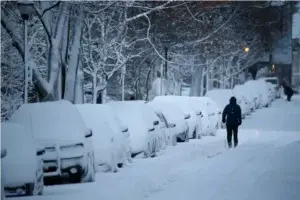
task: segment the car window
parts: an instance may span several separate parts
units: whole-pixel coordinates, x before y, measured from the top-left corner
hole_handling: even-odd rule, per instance
[[[273,84],[277,84],[277,80],[275,79],[268,79],[265,81]]]
[[[162,123],[164,123],[167,128],[168,125],[166,118],[162,115],[164,114],[161,113],[156,113],[156,114]]]

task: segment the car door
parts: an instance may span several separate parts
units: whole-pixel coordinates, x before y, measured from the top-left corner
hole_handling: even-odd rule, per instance
[[[167,120],[166,119],[164,115],[163,114],[163,113],[156,112],[156,114],[158,117],[160,121],[160,128],[163,135],[162,140],[163,138],[163,147],[165,147],[172,138],[171,137],[170,131]]]

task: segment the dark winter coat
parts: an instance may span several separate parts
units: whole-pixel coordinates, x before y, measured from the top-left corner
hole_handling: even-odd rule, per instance
[[[282,87],[284,87],[284,91],[285,95],[290,96],[290,97],[293,96],[294,93],[292,88],[286,85],[284,86]]]
[[[236,99],[235,97],[231,97],[230,99],[230,103],[224,108],[222,116],[222,122],[225,123],[226,121],[226,125],[229,126],[237,126],[241,125],[242,121],[241,113],[241,109],[239,105],[236,103]]]

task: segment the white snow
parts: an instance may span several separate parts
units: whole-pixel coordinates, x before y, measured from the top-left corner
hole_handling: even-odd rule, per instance
[[[185,113],[186,113],[190,114],[190,118],[187,121],[189,128],[189,136],[190,138],[193,136],[194,130],[198,130],[197,126],[201,125],[201,118],[196,115],[197,111],[198,112],[202,110],[195,108],[190,104],[189,97],[183,96],[174,96],[170,95],[168,96],[158,96],[153,99],[155,101],[167,102],[179,108]]]
[[[3,122],[1,125],[1,149],[5,148],[8,154],[2,159],[1,166],[5,173],[1,173],[4,177],[5,183],[4,181],[5,186],[9,187],[13,187],[20,186],[26,183],[34,182],[36,177],[37,163],[37,159],[36,155],[37,149],[37,144],[30,133],[27,133],[25,128],[21,124]]]
[[[112,126],[107,119],[110,118],[111,113],[105,111],[102,105],[94,104],[82,104],[80,105],[76,105],[76,107],[82,116],[88,128],[92,129],[93,133],[92,140],[94,151],[96,163],[98,165],[108,165],[113,172],[117,169],[118,160],[119,162],[118,157],[119,151],[124,150],[119,147],[122,143],[121,142],[120,135],[114,131],[112,127],[116,127],[117,129],[117,125],[115,124]],[[120,133],[120,128],[119,131]]]
[[[132,165],[115,174],[105,173],[97,173],[96,182],[86,184],[64,185],[45,187],[45,195],[41,197],[21,197],[15,199],[60,200],[94,200],[98,199],[117,200],[121,199],[128,200],[164,200],[168,199],[177,200],[198,200],[199,198],[207,200],[223,200],[227,199],[234,200],[264,200],[268,199],[277,200],[299,200],[300,192],[299,188],[300,180],[300,159],[299,155],[300,147],[300,126],[299,122],[300,112],[300,96],[293,96],[292,101],[288,102],[282,99],[276,100],[270,107],[258,110],[244,120],[239,132],[239,148],[229,150],[225,149],[225,131],[220,129],[215,137],[205,137],[201,140],[192,140],[188,143],[182,143],[167,148],[162,155],[151,159],[135,159]]]
[[[130,133],[130,145],[133,153],[138,153],[144,151],[147,147],[147,143],[151,141],[151,140],[154,136],[148,133],[148,130],[154,127],[150,120],[147,119],[147,117],[146,113],[142,112],[144,108],[143,107],[145,103],[132,103],[132,101],[126,101],[118,102],[114,101],[116,102],[110,102],[105,105],[107,105],[111,106],[117,114],[121,121],[128,126]]]
[[[173,124],[177,125],[171,130],[173,130],[173,134],[177,134],[182,133],[187,129],[187,125],[184,119],[184,113],[179,109],[175,106],[171,104],[164,102],[162,102],[155,100],[151,101],[147,104],[150,106],[155,110],[159,112],[162,112],[166,118],[169,124]]]
[[[84,134],[87,130],[86,126],[81,116],[74,105],[67,101],[61,99],[61,101],[38,103],[24,104],[11,116],[10,121],[22,124],[29,130],[33,132],[35,138],[43,140],[55,140],[59,141],[83,139],[84,138]]]
[[[222,111],[229,102],[230,99],[233,95],[234,97],[233,91],[229,89],[214,89],[209,91],[204,95],[208,97],[209,97],[216,102],[219,107],[221,110]]]

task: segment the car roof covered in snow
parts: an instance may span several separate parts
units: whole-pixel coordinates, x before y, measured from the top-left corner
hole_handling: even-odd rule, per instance
[[[184,120],[184,112],[177,107],[175,105],[164,102],[155,101],[152,101],[148,102],[148,105],[152,107],[156,112],[161,112],[166,118],[169,123],[174,123],[178,120]]]
[[[90,117],[90,118],[94,118],[94,120],[103,122],[107,122],[109,125],[113,130],[116,133],[120,132],[124,126],[114,110],[114,109],[107,105],[103,104],[77,104],[76,107],[82,115],[86,115]],[[88,126],[87,122],[86,125]],[[85,119],[84,119],[85,121],[87,120]]]
[[[199,111],[189,103],[191,102],[188,96],[180,96],[168,95],[166,96],[157,96],[152,100],[154,101],[158,101],[163,102],[163,101],[172,103],[176,106],[177,106],[181,109],[182,109],[184,113],[194,114],[196,110]]]
[[[83,138],[87,128],[80,114],[74,105],[69,102],[64,100],[59,101],[38,103],[24,104],[10,117],[10,122],[20,123],[32,132],[33,132],[35,138],[40,139],[66,140],[68,140]]]
[[[134,101],[115,101],[105,104],[111,106],[115,111],[123,122],[127,125],[129,123],[135,123],[135,124],[139,123],[143,123],[145,124],[147,128],[153,128],[153,122],[158,119],[154,112],[154,110],[153,109],[151,113],[151,109],[148,105],[147,106],[145,101],[140,101],[138,100]]]
[[[214,100],[217,104],[219,106],[220,106],[222,110],[229,102],[230,98],[234,95],[232,90],[230,89],[213,89],[208,91],[205,96],[207,96]]]

